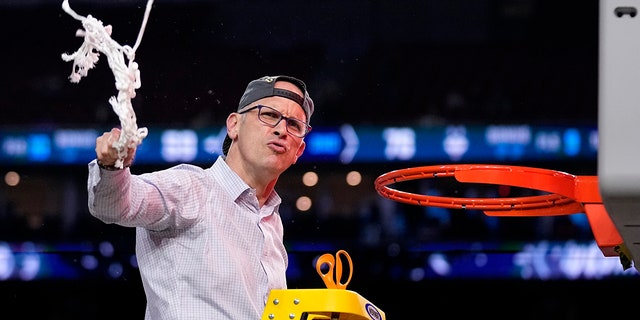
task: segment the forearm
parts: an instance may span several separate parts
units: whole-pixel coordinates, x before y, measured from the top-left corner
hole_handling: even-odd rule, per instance
[[[130,194],[131,186],[131,174],[128,168],[113,171],[102,169],[98,166],[97,161],[93,160],[88,166],[89,173],[87,185],[88,197],[88,207],[91,214],[95,217],[106,223],[126,224],[127,217],[131,208]]]

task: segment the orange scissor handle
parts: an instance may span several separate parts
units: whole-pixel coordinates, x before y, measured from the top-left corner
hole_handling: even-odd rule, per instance
[[[352,261],[348,253],[344,250],[338,250],[335,257],[331,254],[327,253],[320,256],[316,263],[316,269],[326,286],[331,289],[345,289],[351,280],[353,269]],[[342,263],[342,257],[343,255],[349,265],[349,270],[348,277],[345,282],[342,282],[342,272],[343,268]],[[323,273],[323,268],[326,264],[328,267],[327,271]]]

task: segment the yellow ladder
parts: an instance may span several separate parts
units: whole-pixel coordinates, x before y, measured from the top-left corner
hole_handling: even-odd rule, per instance
[[[385,320],[385,313],[373,304],[354,291],[339,289],[276,289],[271,291],[261,320],[379,320]]]

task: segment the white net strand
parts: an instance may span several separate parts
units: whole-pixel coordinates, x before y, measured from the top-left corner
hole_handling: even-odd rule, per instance
[[[123,168],[125,159],[128,154],[128,150],[137,147],[148,134],[147,128],[138,128],[136,116],[130,100],[136,96],[135,90],[141,87],[139,65],[134,61],[135,53],[141,41],[153,1],[148,0],[143,21],[136,43],[133,48],[129,46],[122,46],[111,38],[112,28],[109,24],[106,28],[101,21],[89,15],[85,17],[77,14],[70,8],[68,0],[63,0],[62,9],[77,20],[81,21],[84,29],[78,29],[75,36],[84,37],[84,41],[80,48],[72,54],[62,53],[62,59],[68,62],[73,60],[72,74],[68,77],[72,83],[78,83],[82,77],[86,77],[90,69],[94,68],[99,59],[100,52],[106,56],[115,78],[115,85],[118,92],[117,98],[113,96],[108,100],[114,111],[118,116],[121,123],[121,134],[119,140],[113,143],[113,147],[118,150],[118,159],[114,165],[119,168]],[[125,55],[129,62],[125,64]]]

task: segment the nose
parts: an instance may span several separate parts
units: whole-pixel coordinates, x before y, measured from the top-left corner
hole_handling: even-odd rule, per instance
[[[280,135],[281,133],[285,133],[287,129],[286,126],[286,121],[285,119],[281,119],[274,127],[275,131],[274,132],[275,135]]]

